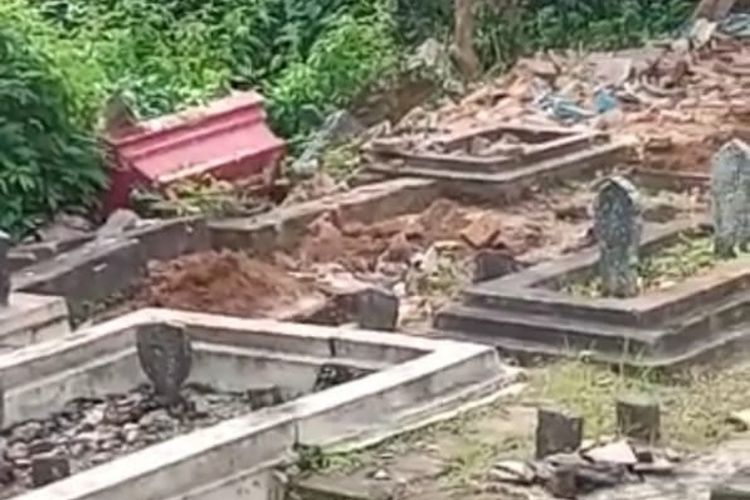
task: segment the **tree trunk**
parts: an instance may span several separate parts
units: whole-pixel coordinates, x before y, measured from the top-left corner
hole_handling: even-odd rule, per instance
[[[461,72],[466,79],[473,79],[477,77],[480,69],[480,64],[473,45],[473,39],[475,22],[474,17],[474,0],[455,0],[454,9],[455,49],[455,54],[456,62]]]

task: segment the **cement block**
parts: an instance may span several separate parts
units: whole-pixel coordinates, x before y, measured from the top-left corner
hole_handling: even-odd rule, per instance
[[[750,471],[742,471],[729,478],[721,484],[715,486],[711,491],[710,500],[750,500]]]

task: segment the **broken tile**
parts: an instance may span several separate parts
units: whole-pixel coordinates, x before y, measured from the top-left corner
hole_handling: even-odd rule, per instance
[[[482,215],[472,222],[465,228],[460,233],[461,238],[475,248],[484,248],[489,247],[502,231],[502,223],[497,214],[487,213]]]
[[[639,462],[632,448],[626,441],[622,440],[617,442],[598,447],[593,448],[583,453],[584,457],[594,462],[601,463],[606,463],[626,465],[633,465]]]
[[[524,485],[531,485],[534,481],[536,474],[534,468],[525,462],[510,460],[506,460],[495,463],[489,473],[490,478],[496,481]]]

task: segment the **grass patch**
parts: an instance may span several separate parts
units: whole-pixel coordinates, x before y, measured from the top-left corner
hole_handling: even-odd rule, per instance
[[[699,232],[686,232],[679,235],[677,241],[642,259],[638,266],[638,288],[640,294],[668,289],[691,277],[703,274],[715,267],[719,261],[714,254],[713,239],[709,233],[703,231]],[[574,281],[565,285],[562,289],[569,294],[591,298],[599,298],[603,296],[601,277],[594,275],[580,281]],[[748,258],[749,253],[739,253],[736,258]]]
[[[726,420],[731,413],[748,407],[750,399],[750,366],[729,368],[721,370],[706,366],[692,368],[688,371],[669,373],[661,371],[615,369],[610,367],[569,360],[532,373],[529,389],[524,397],[527,401],[532,400],[537,404],[546,401],[553,402],[580,413],[585,419],[585,433],[590,438],[615,435],[615,401],[619,394],[636,391],[655,396],[661,404],[662,414],[662,428],[666,443],[671,445],[693,450],[699,450],[718,443],[731,436],[734,429]]]

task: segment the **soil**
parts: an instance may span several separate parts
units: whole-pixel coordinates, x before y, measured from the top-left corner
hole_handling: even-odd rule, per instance
[[[258,317],[273,316],[272,312],[293,305],[314,292],[310,286],[297,280],[282,269],[268,263],[253,259],[241,252],[224,251],[194,254],[163,263],[156,263],[151,267],[148,279],[137,300],[142,305],[233,315],[243,317]]]

